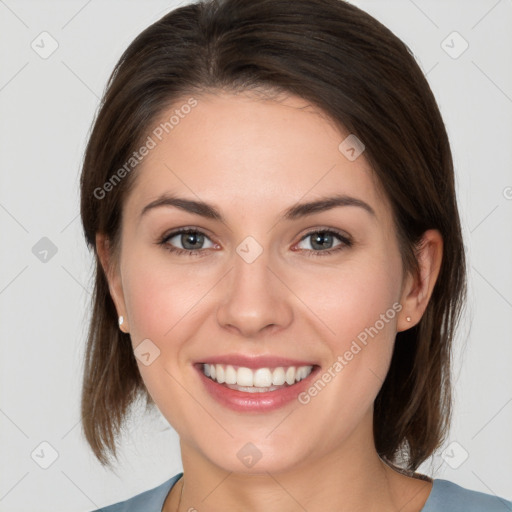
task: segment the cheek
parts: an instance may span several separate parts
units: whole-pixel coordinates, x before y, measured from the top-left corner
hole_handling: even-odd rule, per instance
[[[324,372],[330,373],[324,379],[332,383],[327,385],[333,392],[322,393],[322,398],[315,403],[319,413],[332,407],[340,412],[342,418],[364,412],[372,404],[387,374],[394,346],[397,317],[400,310],[400,259],[392,255],[381,258],[373,254],[356,259],[327,274],[317,276],[315,288],[311,287],[311,279],[301,279],[298,293],[314,313],[313,320],[321,341],[328,345],[330,359],[325,362]],[[317,329],[322,325],[326,328]]]
[[[123,287],[130,326],[130,335],[134,351],[143,340],[150,339],[159,350],[158,356],[147,366],[137,358],[138,367],[146,388],[159,408],[170,423],[181,430],[186,428],[187,422],[192,421],[185,413],[188,409],[184,405],[176,407],[176,404],[185,404],[191,399],[181,383],[180,355],[188,339],[193,338],[199,326],[193,319],[201,304],[200,299],[211,286],[206,281],[202,284],[196,273],[181,267],[170,271],[169,266],[165,264],[165,258],[155,258],[149,263],[149,255],[140,260],[135,253],[131,260],[126,260],[123,279]],[[146,261],[142,266],[139,261]]]
[[[397,312],[401,307],[398,303],[400,296],[400,260],[393,255],[379,258],[376,254],[361,254],[344,261],[337,267],[332,267],[327,271],[323,269],[307,275],[296,275],[294,285],[294,292],[310,309],[316,325],[326,327],[321,330],[331,342],[333,348],[343,352],[358,335],[377,325],[379,339],[394,339]]]
[[[147,367],[137,358],[139,370],[149,392],[160,407],[166,405],[170,395],[176,398],[172,401],[187,400],[186,395],[176,379],[186,361],[188,341],[196,337],[201,324],[198,319],[202,312],[208,299],[207,295],[219,277],[212,275],[212,271],[197,265],[171,266],[163,254],[138,254],[133,250],[130,257],[125,260],[123,272],[123,288],[130,327],[130,336],[134,351],[143,340],[149,339],[157,346],[159,356]],[[175,410],[171,407],[165,416],[179,422],[180,418],[174,418]]]
[[[144,338],[153,338],[163,341],[172,340],[175,327],[181,331],[194,315],[195,310],[198,306],[201,298],[209,288],[207,278],[202,278],[192,266],[177,266],[171,270],[164,257],[160,256],[150,261],[147,256],[138,261],[145,261],[144,265],[138,264],[136,260],[128,261],[126,267],[126,279],[123,279],[123,287],[132,336],[135,343]]]

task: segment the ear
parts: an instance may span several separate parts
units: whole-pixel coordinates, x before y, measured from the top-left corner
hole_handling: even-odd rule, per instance
[[[420,320],[427,306],[439,274],[442,260],[443,250],[443,240],[439,231],[434,229],[425,231],[423,235],[416,253],[419,265],[419,274],[416,275],[408,274],[403,287],[400,302],[403,308],[400,313],[397,324],[397,332],[404,331],[417,324]],[[410,317],[411,321],[407,321],[407,317]]]
[[[108,282],[110,294],[115,305],[118,316],[123,316],[124,321],[120,327],[123,332],[129,332],[128,320],[124,298],[121,276],[117,262],[114,262],[109,239],[102,233],[96,233],[96,248],[100,261]]]

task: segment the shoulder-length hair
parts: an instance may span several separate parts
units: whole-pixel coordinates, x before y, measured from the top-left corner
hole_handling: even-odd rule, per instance
[[[355,135],[365,144],[365,155],[390,201],[405,272],[418,273],[417,251],[422,234],[430,228],[439,229],[444,241],[442,266],[429,303],[418,325],[397,334],[390,369],[374,404],[374,441],[379,456],[406,471],[414,470],[442,444],[448,430],[451,413],[450,359],[452,342],[466,295],[466,264],[455,190],[453,164],[447,133],[432,91],[408,47],[382,24],[358,8],[340,0],[207,0],[174,9],[139,34],[124,52],[110,77],[86,147],[81,177],[81,217],[87,245],[95,251],[95,282],[84,366],[81,411],[83,434],[101,464],[110,465],[108,453],[116,457],[116,441],[129,408],[138,396],[146,397],[146,406],[154,404],[143,383],[128,336],[119,330],[116,311],[98,255],[95,239],[97,233],[105,233],[112,245],[113,253],[118,255],[122,206],[138,171],[120,172],[160,116],[179,99],[209,92],[255,90],[295,94],[323,110],[337,125]]]

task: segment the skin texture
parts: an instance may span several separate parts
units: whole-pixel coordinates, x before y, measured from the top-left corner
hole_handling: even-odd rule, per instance
[[[162,413],[179,434],[184,476],[168,496],[164,506],[165,512],[176,511],[184,481],[180,512],[193,507],[199,511],[237,510],[274,512],[338,510],[420,511],[431,489],[431,483],[405,476],[388,467],[376,454],[372,431],[373,403],[388,370],[396,333],[416,325],[424,312],[437,277],[442,255],[442,238],[437,230],[426,231],[420,256],[421,276],[404,275],[390,206],[363,155],[351,162],[337,148],[346,136],[321,112],[294,95],[272,100],[251,94],[220,93],[197,96],[198,105],[154,148],[139,166],[137,181],[123,207],[122,240],[119,261],[111,259],[105,238],[98,233],[97,245],[119,316],[124,315],[123,331],[130,332],[133,348],[149,337],[161,353],[148,367],[137,361],[146,387]],[[348,350],[356,336],[377,321],[396,302],[403,307],[314,399],[305,405],[295,402],[268,413],[237,413],[220,405],[206,393],[191,363],[234,351],[248,355],[274,355],[311,361],[326,369]],[[342,192],[367,202],[375,211],[375,217],[355,205],[339,207],[294,220],[279,220],[285,208]],[[165,192],[213,204],[225,218],[224,223],[168,206],[152,209],[140,218],[142,208]],[[161,237],[180,227],[197,228],[207,237],[192,247],[203,255],[176,255],[156,243]],[[313,231],[336,229],[351,237],[353,244],[327,256],[320,253],[344,243],[335,238],[323,248],[315,248]],[[263,253],[250,264],[240,257],[235,248],[249,235],[262,247]],[[236,454],[249,441],[263,454],[255,465],[247,469]],[[177,235],[166,243],[183,249]],[[168,119],[175,107],[161,117]]]

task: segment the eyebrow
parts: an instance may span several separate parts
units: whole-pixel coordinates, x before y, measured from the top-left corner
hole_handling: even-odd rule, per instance
[[[313,201],[295,205],[287,209],[282,216],[282,220],[293,220],[338,207],[350,206],[359,207],[375,218],[376,216],[374,209],[368,204],[360,199],[346,195],[336,195],[326,197]],[[175,207],[190,213],[225,223],[225,220],[220,212],[212,205],[205,202],[183,198],[168,194],[162,194],[160,197],[146,205],[142,210],[139,219],[151,210],[161,207],[168,206]]]

